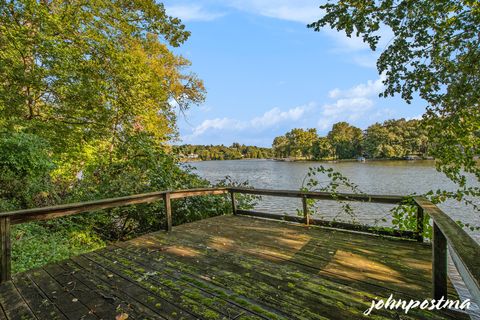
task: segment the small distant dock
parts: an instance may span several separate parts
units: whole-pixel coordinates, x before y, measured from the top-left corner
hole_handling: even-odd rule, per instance
[[[478,245],[465,238],[462,230],[439,214],[435,206],[424,199],[417,199],[420,220],[428,213],[435,223],[433,244],[423,242],[419,230],[382,232],[366,227],[343,224],[330,224],[309,218],[307,211],[304,217],[284,217],[236,209],[235,194],[246,193],[309,198],[326,198],[327,194],[302,192],[228,188],[161,192],[86,203],[35,209],[0,214],[2,237],[2,283],[0,287],[0,319],[202,319],[468,319],[467,315],[460,312],[412,309],[406,316],[402,310],[373,310],[369,318],[363,314],[371,305],[373,299],[387,299],[392,293],[395,299],[422,300],[441,295],[450,299],[458,299],[457,293],[446,277],[446,246],[449,241],[456,255],[455,260],[467,275],[467,285],[475,290],[478,273],[478,260],[463,256],[480,252]],[[124,242],[115,243],[103,249],[11,276],[9,269],[9,224],[52,218],[89,211],[157,200],[165,202],[166,220],[165,229]],[[233,214],[215,217],[172,227],[170,201],[183,197],[208,195],[231,196]],[[369,196],[369,201],[400,201],[397,197]],[[351,201],[362,201],[361,196],[343,195]],[[456,250],[457,241],[463,241],[463,247]]]

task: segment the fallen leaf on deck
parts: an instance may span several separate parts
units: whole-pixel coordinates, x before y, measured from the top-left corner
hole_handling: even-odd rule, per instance
[[[129,315],[127,313],[124,313],[117,315],[115,319],[116,320],[124,320],[128,319]]]

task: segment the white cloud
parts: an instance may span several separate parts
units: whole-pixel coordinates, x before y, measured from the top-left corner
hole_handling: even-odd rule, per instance
[[[193,129],[192,136],[199,136],[210,130],[214,129],[218,130],[231,129],[237,129],[242,127],[242,124],[238,121],[233,119],[225,118],[216,118],[214,119],[209,119],[205,120],[198,126]]]
[[[198,1],[186,0],[182,0],[180,4],[176,3],[167,7],[167,11],[170,15],[179,17],[185,21],[212,21],[229,13],[232,9],[245,12],[256,15],[300,23],[304,25],[314,22],[321,18],[325,12],[319,8],[320,4],[317,0],[219,0],[204,0]],[[331,47],[331,51],[349,54],[350,62],[363,67],[374,68],[377,54],[371,52],[368,44],[364,43],[361,37],[354,36],[347,37],[343,31],[340,32],[326,27],[321,30],[321,33],[332,39],[333,43]],[[380,31],[381,41],[378,48],[383,48],[387,42],[391,39],[392,32],[383,26]]]
[[[212,109],[212,107],[210,106],[205,105],[201,105],[199,108],[199,110],[206,113],[211,111]]]
[[[205,120],[199,125],[193,128],[191,134],[185,137],[185,140],[200,136],[208,132],[236,131],[251,130],[256,130],[260,131],[266,129],[271,128],[281,123],[294,122],[301,120],[305,113],[311,110],[316,106],[313,102],[305,105],[299,106],[283,111],[279,108],[274,108],[266,112],[262,115],[246,121],[229,118],[218,118]]]
[[[335,103],[331,104],[327,104],[323,106],[322,111],[323,116],[331,117],[344,116],[350,118],[358,118],[359,112],[363,113],[369,109],[373,106],[373,102],[371,99],[360,97],[355,98],[339,99]]]
[[[234,8],[238,10],[273,18],[301,23],[305,25],[319,20],[326,12],[319,8],[320,4],[317,0],[297,0],[293,1],[289,0],[225,0],[220,3]],[[375,68],[378,54],[371,51],[369,45],[363,41],[362,37],[357,37],[354,33],[348,38],[344,31],[339,31],[326,27],[321,29],[321,33],[333,40],[331,52],[347,54],[347,57],[351,63],[368,68]],[[383,25],[379,33],[381,37],[378,47],[383,48],[392,37],[393,33]]]
[[[418,115],[410,117],[405,118],[405,120],[409,121],[412,120],[422,120],[423,118],[423,114],[418,114]]]
[[[180,18],[184,21],[210,21],[225,15],[224,13],[216,12],[209,11],[203,7],[199,5],[193,4],[187,4],[183,5],[179,5],[171,6],[166,7],[166,10],[169,15]]]
[[[378,54],[369,53],[367,54],[356,54],[352,56],[352,62],[357,65],[362,67],[369,68],[376,68],[376,66],[378,58]]]
[[[383,82],[385,80],[385,76],[380,76],[380,78],[374,81],[373,80],[369,80],[365,83],[360,84],[346,90],[342,90],[338,88],[333,89],[329,93],[329,98],[339,98],[344,97],[348,98],[367,97],[377,95],[382,92],[385,88]]]
[[[377,95],[384,90],[383,79],[385,78],[381,76],[380,78],[374,81],[369,80],[365,83],[359,84],[348,89],[344,90],[337,88],[334,89],[329,92],[329,97],[333,99],[337,99],[335,102],[323,105],[321,108],[321,117],[318,123],[319,128],[322,130],[328,129],[333,123],[340,121],[348,121],[352,122],[361,118],[368,114],[370,115],[375,104],[372,98],[373,96]]]
[[[254,118],[250,121],[250,125],[254,127],[269,127],[284,121],[296,121],[300,119],[305,113],[309,109],[314,105],[311,102],[310,104],[293,108],[286,111],[282,111],[278,108],[274,108],[266,112],[262,116]]]
[[[342,121],[352,122],[359,119],[370,111],[374,105],[374,102],[370,99],[362,97],[357,97],[351,98],[340,99],[335,102],[331,104],[326,104],[322,106],[321,111],[321,117],[318,123],[319,129],[324,130],[330,128],[335,122]]]
[[[297,0],[293,1],[289,0],[227,0],[228,5],[238,10],[244,11],[255,14],[279,19],[292,21],[307,24],[317,20],[323,14],[319,7],[319,3],[314,0]]]

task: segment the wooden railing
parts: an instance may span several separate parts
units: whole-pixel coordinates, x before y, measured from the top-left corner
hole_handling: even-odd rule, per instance
[[[229,193],[227,188],[203,188],[201,189],[195,189],[171,191],[164,191],[133,195],[129,196],[85,202],[37,208],[0,213],[0,283],[7,281],[11,278],[11,252],[10,225],[19,224],[34,221],[51,219],[99,210],[119,207],[136,204],[150,203],[155,201],[164,200],[166,220],[165,229],[170,232],[172,228],[172,219],[171,200],[189,197],[205,195],[216,195]]]
[[[324,200],[337,200],[389,204],[400,204],[405,198],[404,196],[388,195],[371,195],[342,193],[334,194],[323,192],[310,192],[290,190],[251,189],[244,188],[228,188],[233,198],[235,193],[265,196],[297,198],[302,198],[302,203],[303,217],[288,215],[280,215],[254,211],[240,210],[234,209],[234,213],[246,215],[274,219],[280,219],[286,221],[317,225],[379,234],[418,240],[423,243],[423,218],[422,211],[418,209],[417,223],[417,227],[415,231],[399,230],[388,228],[383,228],[366,225],[349,223],[337,221],[330,221],[311,218],[308,208],[307,199]]]
[[[466,286],[470,292],[477,305],[480,306],[480,245],[471,237],[454,221],[434,204],[427,199],[420,197],[413,198],[419,208],[432,219],[433,223],[432,252],[432,267],[433,299],[439,299],[446,296],[447,292],[447,244],[450,248],[450,255],[459,273],[462,277]]]
[[[230,194],[233,214],[237,214],[338,228],[407,238],[423,242],[423,229],[424,213],[433,219],[433,237],[432,241],[433,253],[432,265],[433,275],[432,280],[434,299],[447,296],[447,243],[452,249],[451,254],[458,270],[476,301],[480,304],[480,246],[460,227],[436,206],[423,197],[413,198],[417,207],[416,225],[416,231],[411,231],[388,229],[336,221],[328,221],[310,218],[307,203],[307,199],[355,201],[371,203],[398,204],[405,200],[405,196],[349,194],[343,193],[333,195],[329,193],[319,192],[308,192],[289,190],[278,190],[235,188],[205,188],[199,189],[154,192],[110,199],[31,209],[0,213],[0,283],[9,280],[11,276],[11,258],[10,225],[40,220],[45,220],[87,212],[135,204],[148,203],[164,200],[166,220],[165,228],[167,232],[172,230],[172,217],[171,200],[196,196]],[[253,195],[298,198],[302,199],[303,217],[287,215],[279,215],[238,209],[235,194],[246,194]]]

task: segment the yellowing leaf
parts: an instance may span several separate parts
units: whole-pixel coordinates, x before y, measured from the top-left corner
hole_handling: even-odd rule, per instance
[[[126,313],[120,313],[122,314],[118,314],[115,319],[116,320],[124,320],[128,319],[129,315]]]

